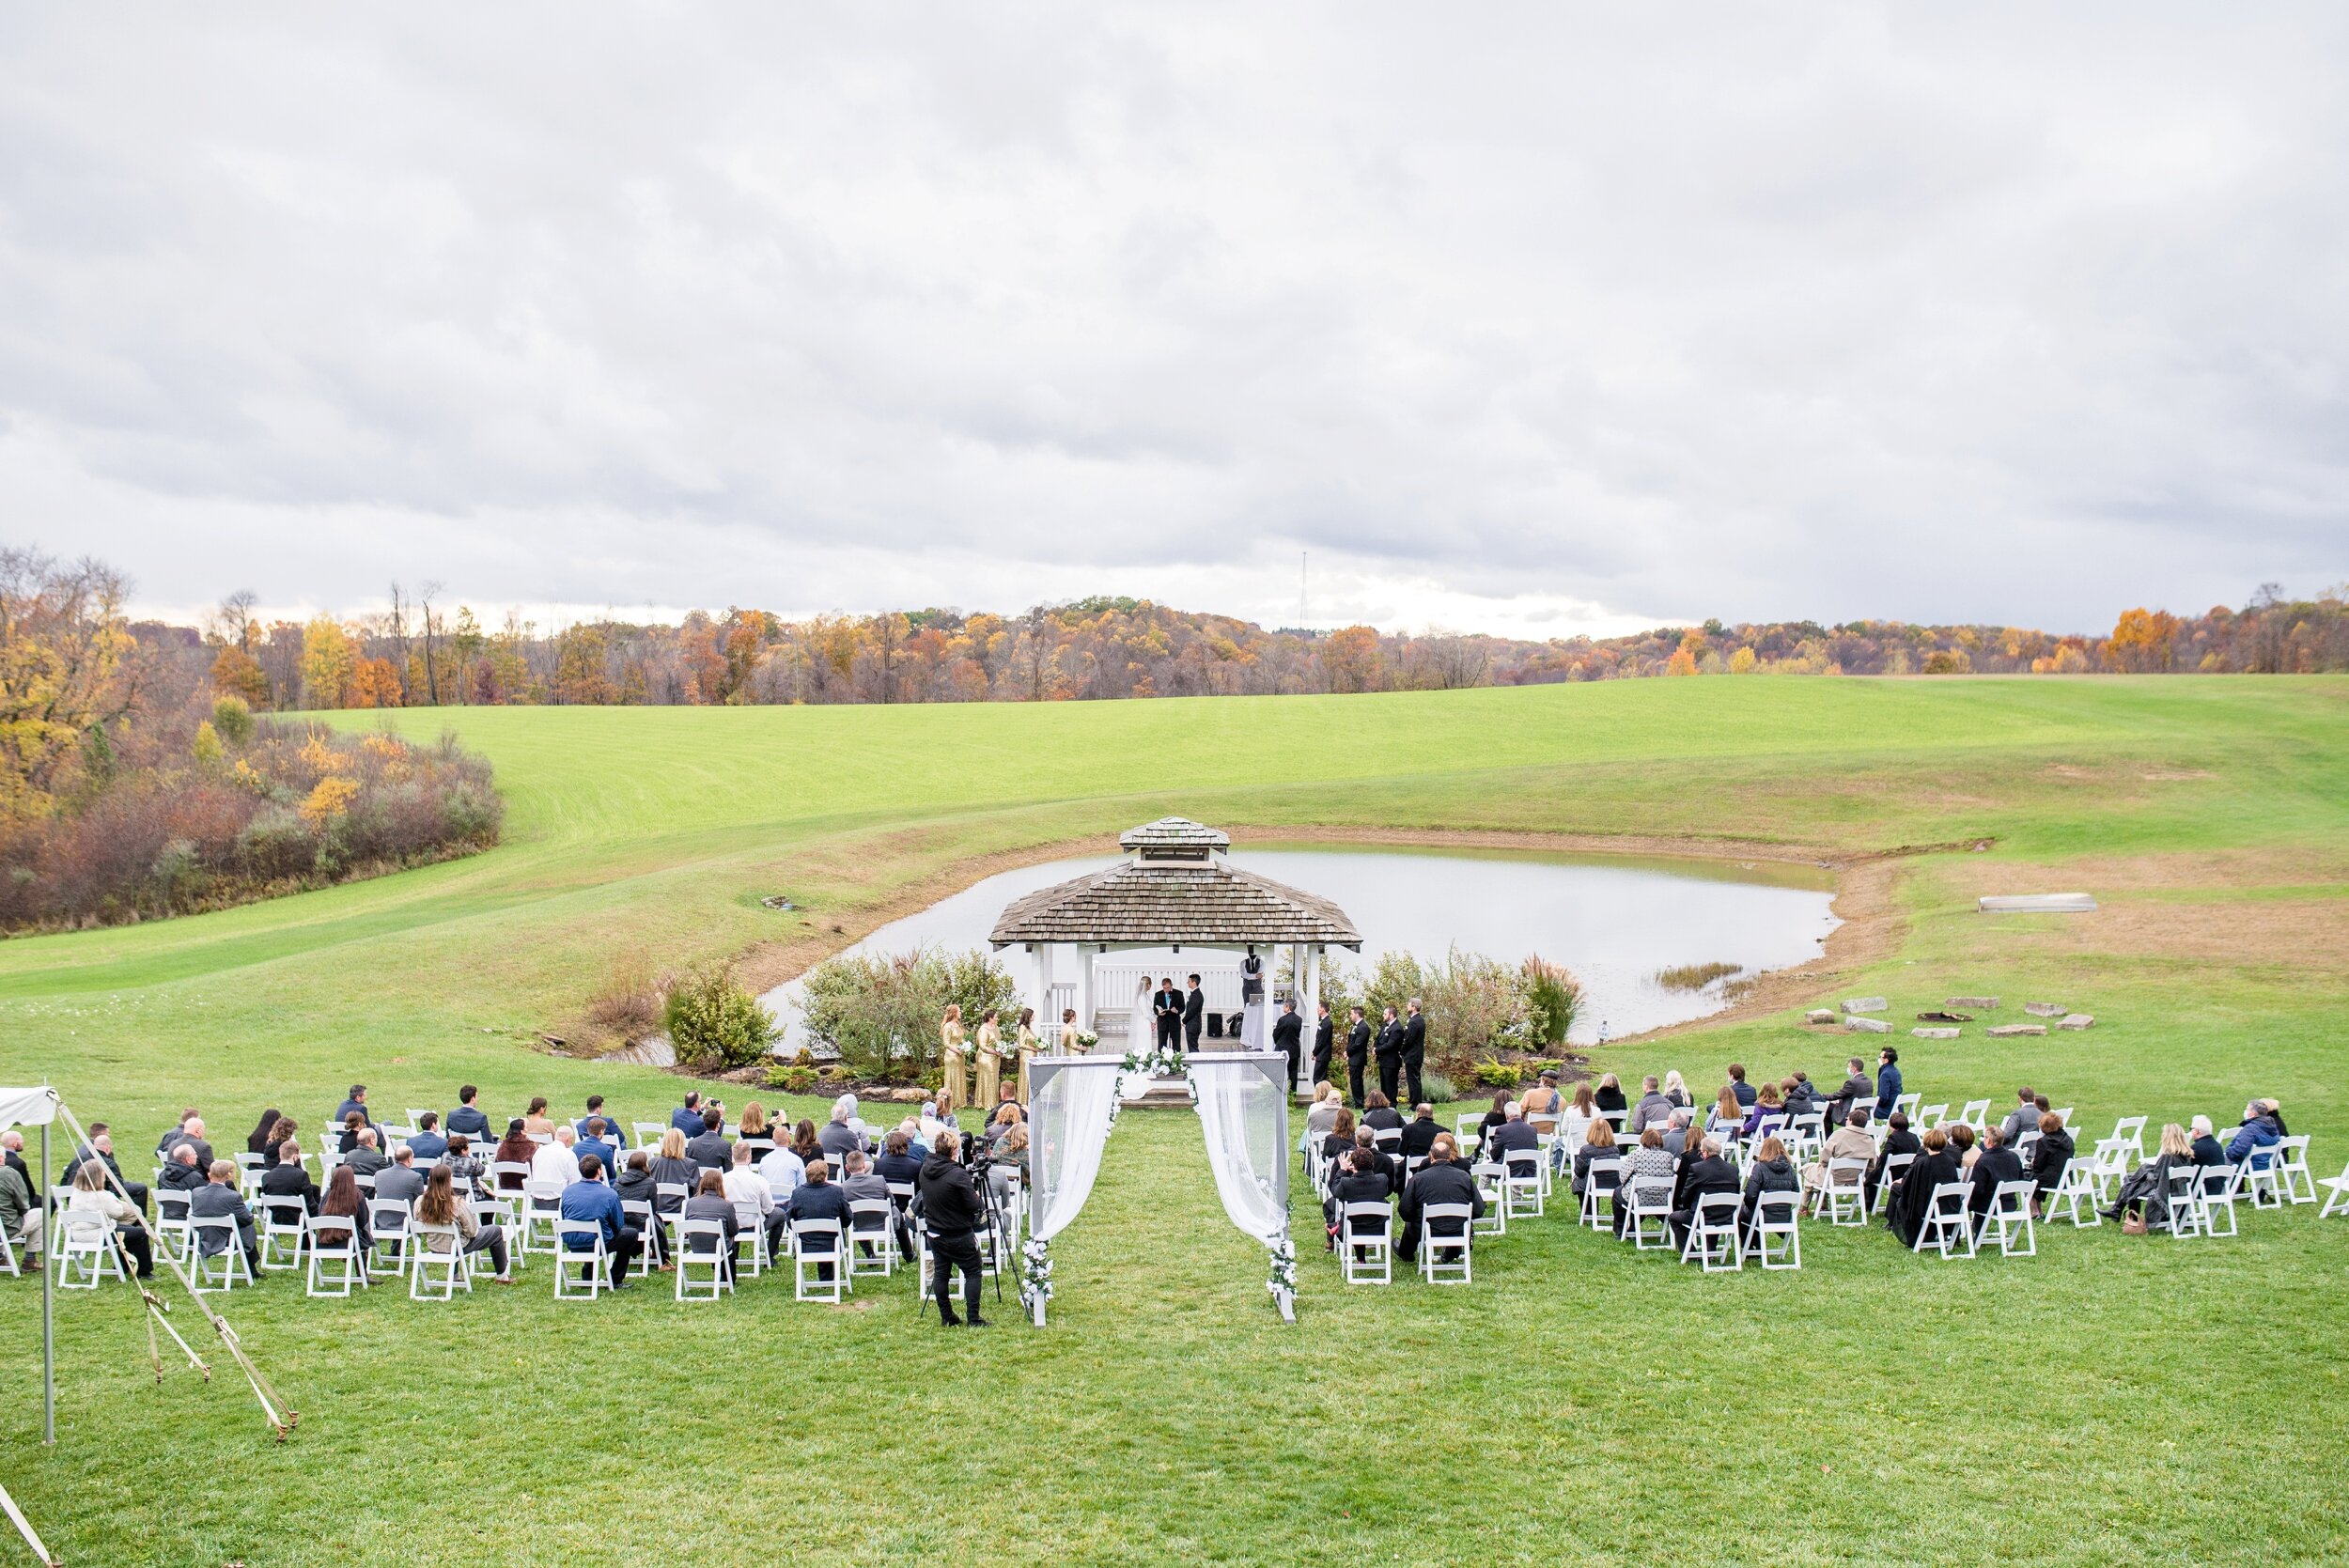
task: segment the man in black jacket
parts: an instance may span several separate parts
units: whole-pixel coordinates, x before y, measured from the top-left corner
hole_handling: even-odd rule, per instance
[[[1356,1004],[1348,1009],[1350,1021],[1346,1052],[1351,1103],[1358,1108],[1365,1103],[1364,1073],[1368,1064],[1372,1035],[1371,1028],[1365,1020],[1363,1008]]]
[[[1701,1198],[1711,1194],[1737,1195],[1739,1189],[1736,1171],[1720,1157],[1720,1145],[1718,1140],[1709,1136],[1703,1140],[1697,1158],[1685,1160],[1669,1221],[1676,1246],[1684,1247]]]
[[[162,1168],[160,1180],[164,1189],[179,1192],[191,1192],[206,1184],[209,1179],[207,1167],[197,1164],[193,1147],[183,1143],[176,1146]]]
[[[943,1326],[988,1327],[980,1315],[981,1261],[973,1231],[988,1219],[969,1170],[957,1161],[959,1133],[942,1128],[923,1165],[918,1186],[923,1219],[929,1232],[933,1268],[933,1289]],[[950,1276],[957,1267],[963,1272],[965,1318],[957,1319],[950,1302]]]
[[[705,1109],[702,1113],[703,1131],[686,1141],[686,1157],[701,1168],[723,1172],[731,1163],[732,1141],[723,1135],[723,1111],[713,1107]]]
[[[1297,1014],[1294,1000],[1283,1001],[1280,1017],[1275,1020],[1271,1033],[1273,1049],[1285,1055],[1287,1075],[1284,1085],[1293,1093],[1301,1063],[1301,1038],[1303,1019]]]
[[[1395,1247],[1399,1256],[1408,1261],[1416,1259],[1422,1214],[1431,1205],[1467,1204],[1472,1219],[1484,1216],[1486,1202],[1470,1173],[1456,1163],[1456,1144],[1450,1133],[1439,1133],[1430,1150],[1428,1162],[1406,1186],[1400,1206],[1401,1234]],[[1449,1235],[1458,1233],[1446,1230],[1438,1234]]]
[[[1995,1189],[1999,1183],[2024,1180],[2025,1172],[2019,1156],[2007,1143],[2002,1126],[1991,1126],[1983,1132],[1982,1146],[1969,1174],[1970,1188],[1968,1203],[1978,1234],[1995,1199]]]
[[[1864,1100],[1873,1105],[1875,1094],[1875,1081],[1866,1074],[1863,1060],[1856,1057],[1847,1060],[1847,1079],[1826,1103],[1822,1124],[1830,1129],[1845,1125],[1854,1107]]]
[[[1347,1156],[1345,1173],[1332,1182],[1325,1211],[1326,1227],[1330,1235],[1330,1250],[1334,1250],[1342,1227],[1350,1234],[1376,1234],[1377,1226],[1360,1219],[1348,1228],[1345,1220],[1345,1205],[1355,1203],[1386,1203],[1393,1194],[1390,1171],[1375,1151],[1358,1148]]]
[[[1317,1014],[1311,1062],[1311,1072],[1308,1081],[1309,1087],[1328,1080],[1334,1049],[1333,1022],[1328,1001],[1323,999],[1317,1002]]]
[[[1384,1008],[1376,1045],[1376,1050],[1380,1089],[1391,1103],[1399,1096],[1403,1029],[1392,1005]]]
[[[1204,994],[1199,974],[1193,973],[1188,976],[1188,987],[1182,1002],[1182,1023],[1186,1052],[1196,1051],[1204,1026]]]
[[[205,1172],[205,1180],[190,1194],[190,1219],[233,1219],[235,1241],[241,1248],[251,1278],[257,1281],[261,1274],[252,1214],[232,1185],[237,1170],[231,1162],[217,1159]],[[226,1243],[207,1245],[214,1232],[199,1233],[198,1253],[210,1257],[225,1250]]]
[[[78,1148],[63,1172],[62,1180],[70,1188],[82,1163],[93,1158],[101,1160],[130,1197],[131,1202],[143,1213],[147,1212],[148,1190],[147,1184],[125,1181],[115,1154],[108,1123],[97,1122],[89,1125],[86,1130],[90,1142]]]
[[[1153,1007],[1158,1045],[1172,1048],[1178,1043],[1181,1029],[1183,1003],[1174,988],[1172,977],[1162,977],[1159,990],[1154,994]]]
[[[1416,1106],[1414,1119],[1404,1126],[1399,1151],[1408,1170],[1410,1159],[1428,1156],[1440,1130],[1435,1119],[1432,1105],[1421,1104]]]
[[[318,1213],[320,1197],[319,1189],[303,1166],[298,1142],[289,1139],[280,1151],[279,1163],[266,1170],[260,1179],[259,1188],[263,1197],[295,1197],[302,1199],[306,1214],[314,1215]]]
[[[1425,1025],[1420,999],[1413,997],[1408,1003],[1408,1017],[1403,1027],[1400,1049],[1401,1062],[1408,1081],[1408,1100],[1403,1103],[1417,1104],[1424,1097],[1422,1078],[1424,1057],[1424,1042]],[[1396,1098],[1391,1088],[1388,1094],[1391,1100]]]

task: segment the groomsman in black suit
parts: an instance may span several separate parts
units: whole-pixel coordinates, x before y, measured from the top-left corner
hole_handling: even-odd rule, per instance
[[[1188,977],[1188,989],[1182,1003],[1182,1022],[1187,1052],[1196,1052],[1204,1026],[1204,994],[1199,974],[1193,973]]]
[[[1300,1063],[1300,1048],[1303,1019],[1297,1014],[1294,1000],[1286,1000],[1283,1001],[1281,1017],[1275,1020],[1271,1032],[1273,1049],[1285,1055],[1287,1066],[1287,1083],[1293,1093]]]
[[[1364,1075],[1369,1063],[1372,1036],[1371,1027],[1365,1020],[1363,1008],[1359,1004],[1349,1007],[1349,1030],[1346,1051],[1350,1097],[1357,1109],[1365,1104]]]
[[[1382,1019],[1376,1044],[1376,1050],[1380,1088],[1391,1105],[1395,1101],[1399,1089],[1403,1028],[1398,1021],[1394,1008],[1390,1004],[1382,1010]]]
[[[1409,1098],[1406,1103],[1415,1106],[1423,1101],[1422,1072],[1423,1067],[1425,1022],[1422,1014],[1420,998],[1411,998],[1408,1002],[1408,1017],[1401,1031],[1399,1056],[1407,1077]],[[1391,1101],[1394,1098],[1390,1091]]]
[[[1154,997],[1154,1009],[1158,1045],[1173,1048],[1178,1043],[1183,1013],[1183,1003],[1174,990],[1172,977],[1162,977],[1160,987]]]
[[[1333,1049],[1333,1022],[1327,999],[1318,1001],[1309,1087],[1327,1080],[1330,1070]]]

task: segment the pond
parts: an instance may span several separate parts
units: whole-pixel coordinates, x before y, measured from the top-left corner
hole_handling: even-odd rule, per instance
[[[1351,970],[1366,971],[1384,951],[1408,951],[1425,963],[1455,946],[1513,963],[1534,952],[1571,970],[1585,987],[1584,1002],[1570,1039],[1584,1045],[1707,1016],[1727,1006],[1721,979],[1691,989],[1667,986],[1658,973],[1686,966],[1734,965],[1740,975],[1793,966],[1814,958],[1837,921],[1830,911],[1832,876],[1826,868],[1770,862],[1569,855],[1533,851],[1311,845],[1253,840],[1230,854],[1231,862],[1338,903],[1364,936],[1361,955],[1335,954]],[[1057,860],[991,877],[911,916],[880,927],[847,951],[863,954],[899,953],[923,945],[952,950],[981,947],[1006,904],[1026,893],[1119,862],[1118,855]],[[797,1030],[797,982],[764,998],[788,1030]],[[1020,955],[1008,954],[1015,977],[1028,978]]]

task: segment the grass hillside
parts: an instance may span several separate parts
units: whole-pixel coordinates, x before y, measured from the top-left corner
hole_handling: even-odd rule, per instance
[[[280,1277],[228,1312],[305,1419],[289,1447],[271,1446],[237,1388],[149,1376],[133,1306],[118,1293],[61,1307],[60,1443],[39,1446],[37,1292],[0,1279],[10,1408],[5,1481],[70,1561],[341,1563],[359,1554],[516,1564],[595,1552],[660,1559],[689,1530],[715,1562],[974,1548],[1000,1561],[1648,1560],[1668,1541],[1728,1560],[2306,1560],[2339,1555],[2349,1223],[2262,1213],[2228,1243],[2048,1233],[2038,1260],[1941,1265],[1903,1256],[1883,1233],[1808,1232],[1802,1274],[1703,1278],[1550,1220],[1481,1253],[1472,1291],[1346,1291],[1310,1246],[1297,1327],[1270,1320],[1259,1250],[1224,1223],[1189,1113],[1122,1120],[1094,1206],[1061,1243],[1053,1328],[950,1339],[914,1320],[903,1281],[844,1311],[796,1305],[772,1279],[722,1307],[680,1308],[649,1287],[587,1310],[547,1301],[543,1265],[515,1290],[431,1309],[387,1291],[353,1304],[306,1301]],[[2098,1015],[2086,1036],[1901,1043],[1911,1086],[1953,1102],[2040,1084],[2099,1133],[2121,1112],[2232,1121],[2248,1093],[2278,1094],[2328,1172],[2349,1158],[2349,678],[1699,679],[1351,697],[889,708],[474,709],[339,716],[428,737],[446,722],[492,761],[509,807],[505,843],[473,859],[197,918],[0,943],[0,1079],[56,1081],[82,1113],[116,1123],[132,1168],[181,1104],[202,1107],[217,1143],[239,1143],[265,1103],[316,1126],[354,1078],[383,1106],[445,1105],[467,1079],[501,1116],[533,1092],[658,1115],[682,1088],[667,1075],[544,1055],[536,1033],[566,1023],[617,963],[670,965],[764,945],[772,963],[813,956],[990,862],[1175,811],[1227,827],[1310,825],[1776,843],[1841,858],[1897,850],[1898,941],[1832,989],[1884,991],[1903,1014],[1958,991],[2055,997]],[[1716,1082],[1723,1063],[1828,1077],[1858,1040],[1807,1035],[1792,1011],[1618,1048],[1604,1065]],[[1976,895],[2063,886],[2098,893],[2092,917],[1982,917]],[[132,1499],[167,1473],[175,1501],[161,1516]],[[778,890],[809,908],[785,916],[756,903]],[[1754,1527],[1714,1529],[1729,1498]]]

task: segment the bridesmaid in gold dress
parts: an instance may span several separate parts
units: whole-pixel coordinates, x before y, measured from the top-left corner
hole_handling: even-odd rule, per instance
[[[959,1109],[969,1103],[965,1035],[958,1003],[950,1003],[945,1009],[941,1030],[943,1074],[943,1091],[950,1109]]]
[[[1063,1012],[1060,1043],[1063,1052],[1070,1054],[1086,1054],[1086,1048],[1078,1038],[1077,1011],[1073,1008],[1066,1008]]]
[[[1027,1007],[1021,1010],[1016,1030],[1017,1073],[1017,1099],[1023,1108],[1030,1103],[1031,1079],[1031,1063],[1041,1048],[1041,1040],[1034,1029],[1034,1008]]]
[[[989,1009],[984,1016],[976,1034],[977,1082],[975,1105],[989,1117],[993,1115],[998,1096],[1003,1048],[997,1010]]]

